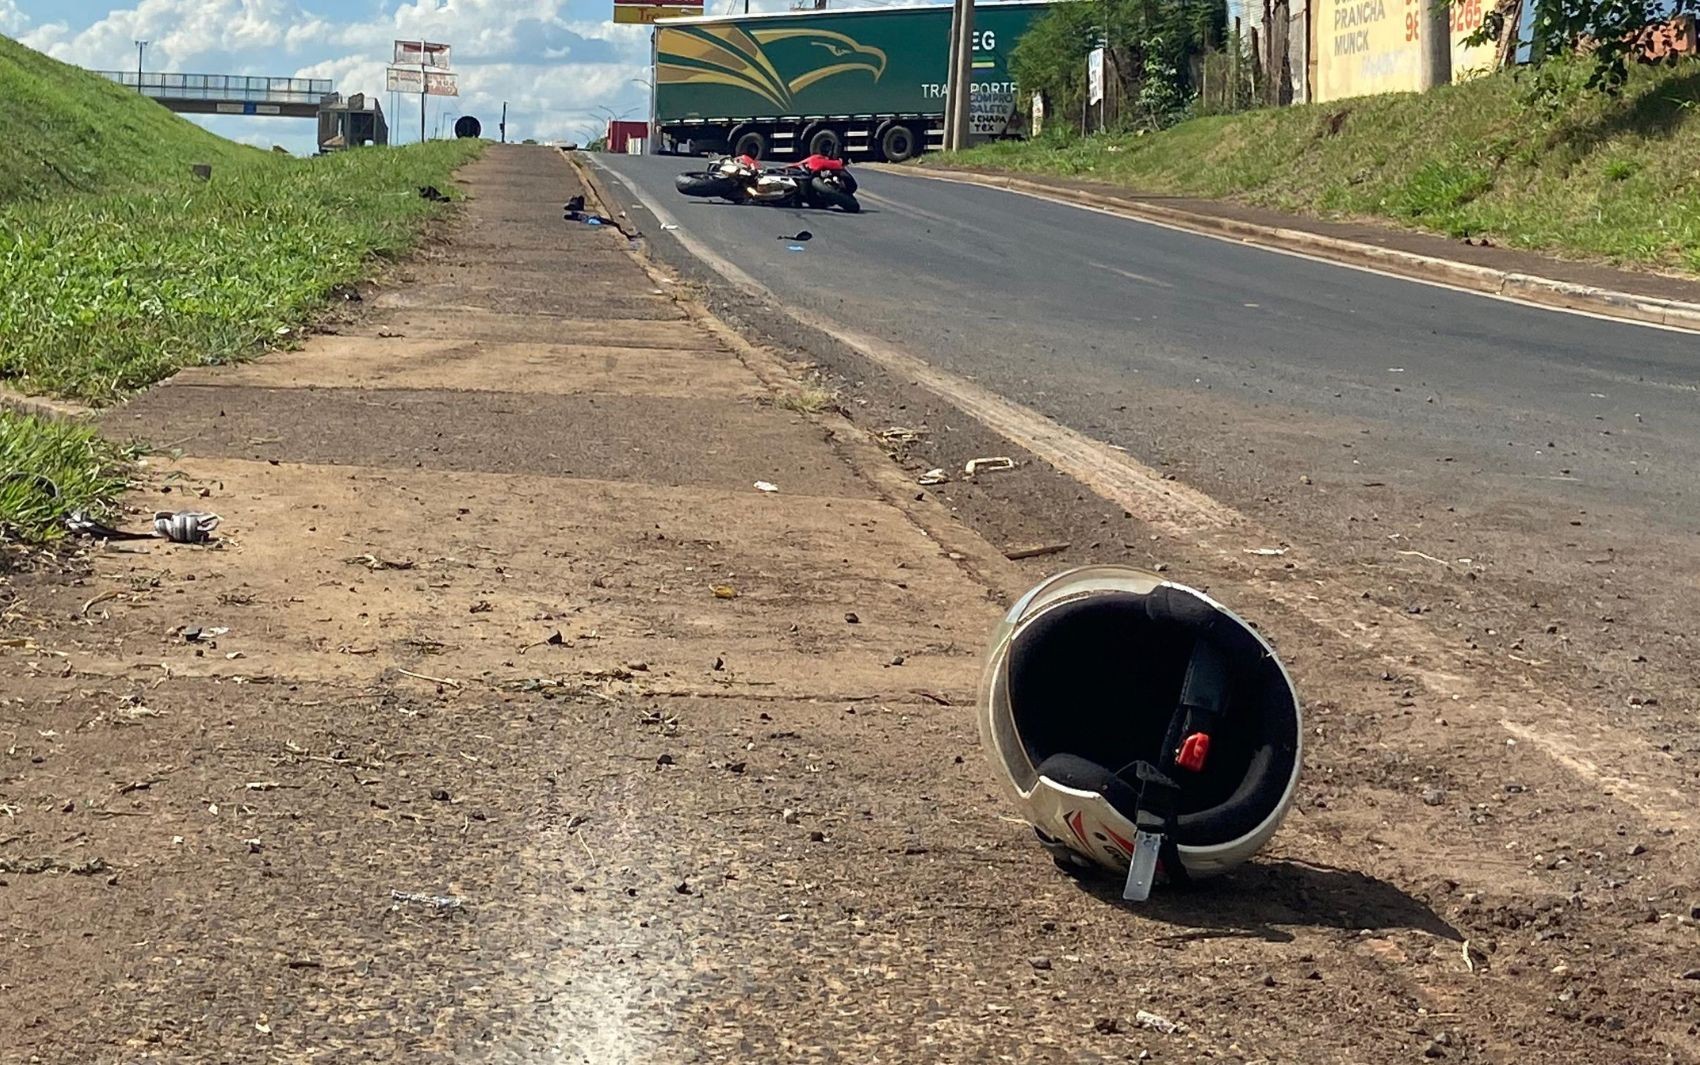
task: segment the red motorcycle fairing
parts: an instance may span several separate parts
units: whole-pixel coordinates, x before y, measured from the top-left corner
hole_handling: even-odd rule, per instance
[[[811,173],[817,173],[825,171],[843,170],[845,166],[844,160],[822,155],[816,154],[803,159],[800,165]]]

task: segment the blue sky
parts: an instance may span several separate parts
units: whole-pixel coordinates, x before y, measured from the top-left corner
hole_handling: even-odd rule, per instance
[[[393,38],[422,37],[451,44],[461,93],[458,98],[432,98],[428,125],[434,132],[438,112],[475,114],[493,137],[503,101],[509,101],[509,138],[580,140],[603,124],[602,108],[641,119],[647,111],[647,87],[633,80],[647,75],[649,29],[611,23],[611,0],[129,0],[0,0],[0,32],[64,61],[96,69],[135,69],[137,38],[150,41],[143,60],[147,70],[329,77],[341,92],[382,93]],[[309,119],[208,117],[195,119],[224,136],[261,146],[280,145],[297,152],[312,151],[315,128]],[[388,95],[382,96],[392,127],[404,141],[418,138],[418,97],[408,98],[395,116]]]

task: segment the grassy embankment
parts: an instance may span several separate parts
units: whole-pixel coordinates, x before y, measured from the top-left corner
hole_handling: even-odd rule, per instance
[[[1637,73],[1621,97],[1613,99],[1583,90],[1587,70],[1579,63],[1476,79],[1427,95],[1401,94],[1195,119],[1157,133],[996,144],[936,159],[936,163],[1089,179],[1151,194],[1228,198],[1302,214],[1379,218],[1451,235],[1490,235],[1503,244],[1652,268],[1700,273],[1700,60]]]
[[[472,142],[437,142],[407,149],[353,151],[308,161],[246,147],[212,135],[136,94],[0,37],[0,171],[0,387],[103,406],[182,367],[246,358],[320,309],[333,288],[369,273],[375,260],[405,252],[440,207],[418,197],[416,187],[433,183],[448,192],[452,171],[478,150]],[[82,428],[0,413],[0,536],[48,536],[68,509],[106,504],[122,485],[123,453]],[[190,176],[194,162],[213,165],[210,182]]]

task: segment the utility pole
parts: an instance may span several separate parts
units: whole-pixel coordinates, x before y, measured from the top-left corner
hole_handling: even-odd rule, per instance
[[[945,117],[945,146],[947,150],[960,150],[969,146],[972,96],[972,76],[974,0],[954,0],[952,21],[950,65],[947,80],[947,109]]]
[[[500,137],[501,143],[506,144],[506,127],[507,103],[505,100],[502,105],[501,119],[499,125]]]
[[[144,49],[150,43],[145,40],[135,40],[134,42],[137,48],[138,57],[137,62],[137,87],[139,93],[142,89],[143,57]]]
[[[961,0],[953,0],[953,7],[948,38],[948,49],[946,71],[946,87],[943,113],[944,131],[942,146],[946,151],[955,150],[953,125],[955,110],[955,100],[959,85],[956,73],[959,47],[960,13]]]
[[[1452,79],[1451,34],[1449,20],[1451,8],[1446,0],[1419,0],[1420,89],[1425,92],[1434,88],[1450,84]]]

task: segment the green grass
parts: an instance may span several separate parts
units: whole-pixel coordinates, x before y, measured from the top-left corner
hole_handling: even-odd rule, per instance
[[[0,87],[9,97],[0,115],[0,266],[0,384],[19,390],[106,404],[187,366],[241,359],[313,316],[334,288],[370,273],[374,260],[403,253],[441,207],[417,197],[416,187],[431,184],[450,191],[452,171],[479,151],[477,141],[445,141],[399,149],[366,149],[301,160],[224,141],[121,88],[0,38]],[[192,178],[188,166],[199,161],[214,165],[210,182]]]
[[[61,535],[65,516],[78,509],[100,515],[126,486],[126,473],[133,453],[103,440],[89,427],[68,422],[50,421],[0,410],[0,540],[15,539],[39,543]]]
[[[1191,120],[1159,133],[994,144],[934,159],[934,163],[1093,179],[1150,194],[1227,198],[1313,216],[1372,216],[1455,236],[1492,234],[1504,244],[1622,263],[1700,273],[1700,61],[1674,67],[1638,71],[1622,97],[1612,99],[1582,90],[1586,69],[1580,64],[1551,64],[1543,69],[1478,78],[1428,95],[1391,95]]]
[[[0,143],[0,204],[21,200],[38,200],[75,192],[94,192],[118,186],[181,180],[192,163],[228,164],[266,154],[201,130],[134,92],[33,51],[5,37],[0,39]]]

